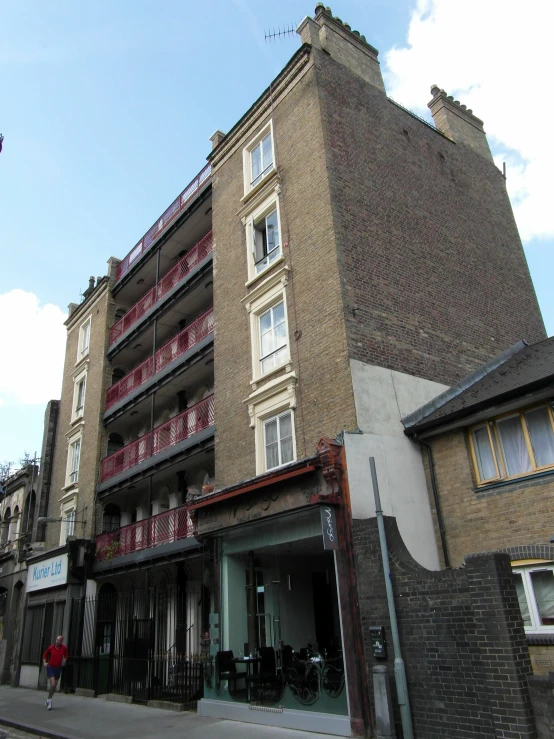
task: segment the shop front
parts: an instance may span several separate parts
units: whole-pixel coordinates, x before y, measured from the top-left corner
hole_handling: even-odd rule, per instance
[[[360,654],[356,654],[356,637],[359,625],[352,609],[351,573],[348,568],[344,525],[348,508],[337,491],[338,478],[328,481],[320,457],[286,467],[263,480],[206,496],[195,503],[198,534],[212,540],[214,609],[210,615],[210,661],[205,671],[204,698],[198,703],[199,714],[345,736],[352,734],[352,723],[360,727]]]
[[[26,584],[27,600],[24,619],[19,687],[46,689],[46,671],[42,669],[42,656],[47,647],[53,643],[57,635],[64,635],[66,642],[70,624],[70,599],[81,593],[83,584],[79,567],[72,567],[72,563],[76,564],[75,557],[71,558],[69,547],[64,547],[27,559],[27,580]]]

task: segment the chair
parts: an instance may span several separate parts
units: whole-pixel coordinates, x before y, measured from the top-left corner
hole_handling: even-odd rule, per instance
[[[288,668],[292,666],[293,658],[293,649],[291,645],[285,645],[282,647],[281,660],[281,665],[282,673],[286,675]]]
[[[278,679],[276,667],[276,656],[274,647],[260,647],[258,651],[260,656],[260,667],[257,674],[247,676],[246,681],[251,685],[253,684],[262,689],[265,685],[274,685]]]
[[[227,651],[221,651],[216,654],[216,678],[218,683],[225,679],[230,683],[234,683],[234,687],[236,688],[236,681],[245,678],[244,673],[237,673],[233,652],[231,649]]]

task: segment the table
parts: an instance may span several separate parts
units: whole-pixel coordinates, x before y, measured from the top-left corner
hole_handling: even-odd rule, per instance
[[[245,676],[248,677],[251,675],[253,665],[256,665],[261,662],[261,657],[244,657],[238,657],[233,660],[235,664],[246,664],[246,669]],[[250,702],[250,682],[246,678],[247,694],[247,702]]]

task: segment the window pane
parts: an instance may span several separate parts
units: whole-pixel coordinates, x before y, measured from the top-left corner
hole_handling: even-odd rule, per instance
[[[282,440],[291,436],[292,431],[291,416],[290,412],[279,417],[280,427],[280,439]]]
[[[527,449],[519,415],[497,422],[503,451],[504,459],[506,464],[508,475],[513,475],[530,471],[532,468]]]
[[[75,511],[71,511],[67,513],[66,519],[66,536],[71,536],[74,534],[75,516]]]
[[[531,572],[530,575],[540,620],[540,624],[544,626],[554,626],[554,574],[552,570],[542,570],[544,571]]]
[[[279,246],[279,235],[277,217],[277,211],[275,210],[266,218],[267,240],[267,251],[270,252]]]
[[[293,457],[292,432],[291,412],[283,415],[279,417],[280,427],[281,459],[282,464],[292,461]]]
[[[275,327],[279,324],[284,323],[284,303],[280,301],[280,303],[273,307],[273,320]]]
[[[266,445],[277,442],[277,420],[275,419],[270,421],[266,422],[265,427],[265,433]]]
[[[472,432],[475,452],[479,472],[479,476],[482,481],[497,477],[497,473],[487,427],[482,427]]]
[[[541,407],[525,413],[525,417],[530,436],[536,463],[537,466],[541,466],[554,464],[554,435],[547,408]]]
[[[263,151],[263,171],[270,167],[273,161],[272,157],[271,132],[264,137],[261,144]]]
[[[251,151],[251,158],[252,180],[252,185],[258,179],[262,171],[261,166],[261,147],[259,144]]]
[[[266,469],[270,469],[275,467],[279,465],[278,450],[278,445],[276,441],[275,443],[270,445],[266,446]]]
[[[524,587],[521,573],[517,572],[513,572],[513,576],[514,580],[521,613],[525,627],[531,627],[532,623]]]

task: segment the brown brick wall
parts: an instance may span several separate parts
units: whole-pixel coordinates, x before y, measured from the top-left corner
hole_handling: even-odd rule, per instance
[[[60,516],[60,502],[65,484],[68,452],[67,433],[79,423],[71,424],[74,384],[73,377],[85,365],[85,360],[76,366],[80,327],[88,316],[92,316],[87,380],[83,420],[84,424],[81,446],[76,520],[86,520],[86,525],[75,524],[75,536],[94,536],[94,504],[95,490],[98,479],[100,449],[103,439],[101,418],[103,413],[108,373],[106,354],[109,325],[113,324],[113,304],[106,285],[102,285],[99,290],[89,297],[88,304],[81,305],[69,320],[64,370],[53,464],[48,516]],[[49,548],[59,545],[60,525],[51,523],[46,528],[46,543]]]
[[[325,164],[318,98],[313,71],[309,71],[275,106],[273,114],[276,155],[282,190],[280,198],[282,242],[288,244],[284,251],[285,261],[291,270],[287,291],[289,333],[291,340],[292,369],[299,376],[295,417],[298,457],[311,456],[321,435],[332,438],[343,429],[355,427],[355,415],[341,304],[341,297]],[[249,316],[241,300],[246,296],[247,264],[245,230],[237,213],[242,206],[243,186],[242,148],[269,119],[267,115],[252,123],[230,157],[220,165],[216,165],[213,210],[214,254],[216,468],[216,485],[228,485],[255,475],[254,430],[250,428],[246,399],[250,392],[251,368]],[[295,330],[302,331],[299,340],[294,339]]]
[[[359,78],[321,51],[313,50],[322,108],[334,223],[340,255],[350,357],[451,385],[520,338],[533,343],[546,335],[501,173],[491,162],[462,144],[454,144],[391,102],[382,91]]]
[[[484,492],[475,492],[473,473],[466,436],[463,431],[456,431],[431,439],[437,482],[452,567],[460,566],[465,556],[472,553],[502,549],[524,545],[548,544],[554,532],[554,479],[546,478],[531,480],[523,479],[516,483]]]

